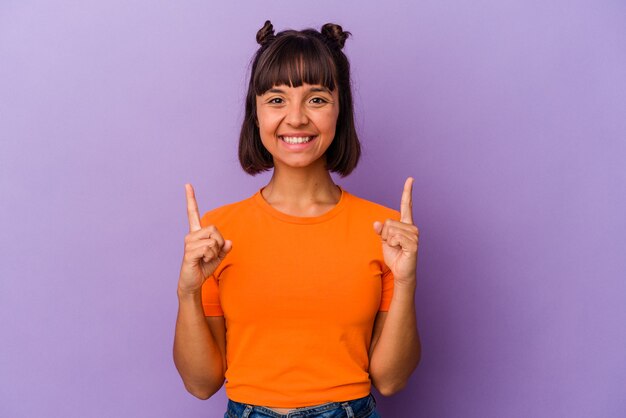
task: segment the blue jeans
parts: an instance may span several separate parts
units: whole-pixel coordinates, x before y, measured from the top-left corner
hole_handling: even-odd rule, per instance
[[[281,414],[265,407],[236,402],[229,399],[227,410],[223,418],[327,418],[381,418],[376,409],[376,400],[371,393],[367,396],[362,398],[340,402],[331,402],[316,406],[302,407],[286,414]]]

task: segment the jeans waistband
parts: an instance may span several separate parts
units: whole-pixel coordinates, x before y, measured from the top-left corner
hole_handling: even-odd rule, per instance
[[[376,406],[376,401],[372,393],[362,398],[339,402],[331,402],[315,406],[297,408],[289,413],[282,414],[265,407],[251,404],[237,402],[229,399],[228,406],[225,418],[311,418],[317,417],[324,418],[337,418],[341,417],[356,418],[366,417],[374,411]]]

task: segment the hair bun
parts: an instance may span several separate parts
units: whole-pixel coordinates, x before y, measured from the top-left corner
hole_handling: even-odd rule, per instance
[[[346,40],[351,33],[346,31],[346,32],[343,31],[341,26],[336,24],[331,23],[327,23],[321,28],[321,33],[328,38],[336,43],[341,50],[343,48]]]
[[[271,20],[266,20],[264,26],[257,32],[256,39],[259,44],[263,46],[275,38],[273,26],[270,21]]]

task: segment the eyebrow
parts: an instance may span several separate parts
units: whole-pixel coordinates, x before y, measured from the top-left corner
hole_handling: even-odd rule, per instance
[[[315,87],[308,90],[311,92],[325,92],[331,94],[331,92],[328,88],[324,87],[320,88]]]
[[[330,90],[324,87],[320,88],[321,87],[313,87],[308,90],[310,92],[323,92],[331,94]],[[266,93],[280,93],[284,94],[285,92],[284,90],[276,88],[268,89]]]

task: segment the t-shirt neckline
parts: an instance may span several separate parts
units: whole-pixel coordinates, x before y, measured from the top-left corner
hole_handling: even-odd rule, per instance
[[[265,186],[262,187],[254,194],[253,199],[265,212],[282,221],[291,223],[304,224],[313,224],[326,221],[337,215],[346,205],[349,193],[339,185],[337,185],[341,191],[341,195],[339,201],[329,210],[321,215],[310,217],[303,217],[291,215],[278,210],[269,204],[265,199],[261,193]]]

